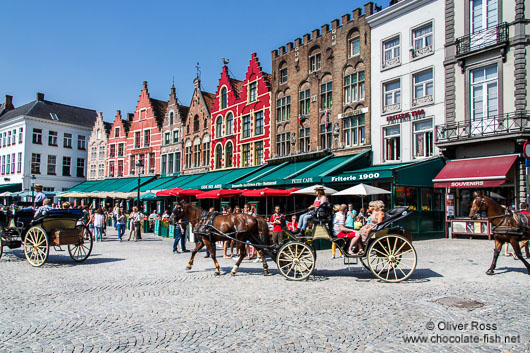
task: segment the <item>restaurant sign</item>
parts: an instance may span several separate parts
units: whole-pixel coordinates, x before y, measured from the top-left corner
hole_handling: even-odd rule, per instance
[[[235,184],[231,184],[231,187],[234,188],[256,187],[262,187],[273,186],[278,185],[278,180],[273,181],[255,182],[247,183]]]
[[[413,111],[397,114],[391,115],[386,117],[387,122],[392,122],[403,121],[407,121],[411,119],[411,117],[414,119],[418,119],[424,117],[426,112],[422,109]]]
[[[360,173],[343,174],[341,175],[328,177],[324,177],[322,181],[324,183],[341,183],[358,182],[362,182],[367,180],[371,180],[388,178],[392,178],[392,170],[383,170],[381,171],[372,172],[368,171]]]
[[[218,189],[222,188],[223,184],[206,184],[208,185],[203,185],[199,188],[202,190],[209,190]]]

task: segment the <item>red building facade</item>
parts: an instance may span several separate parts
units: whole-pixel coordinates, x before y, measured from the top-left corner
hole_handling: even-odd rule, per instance
[[[130,127],[127,134],[128,170],[125,174],[133,177],[137,172],[136,164],[141,161],[143,165],[141,173],[144,175],[151,175],[160,174],[161,134],[161,128],[165,113],[167,109],[167,102],[151,98],[148,91],[147,82],[144,81],[142,89],[137,105],[135,113],[130,122]]]
[[[244,81],[240,81],[230,78],[226,64],[223,68],[212,111],[212,126],[211,130],[212,138],[210,160],[210,170],[256,166],[263,164],[270,156],[270,118],[271,78],[269,74],[263,72],[256,53],[252,53]]]
[[[122,120],[121,111],[118,110],[113,123],[110,129],[107,140],[106,157],[106,172],[105,176],[110,178],[115,177],[122,177],[127,175],[128,167],[128,158],[127,135],[129,126],[129,122],[126,120]]]

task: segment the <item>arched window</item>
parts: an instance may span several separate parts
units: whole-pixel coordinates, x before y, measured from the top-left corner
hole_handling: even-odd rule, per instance
[[[197,114],[194,118],[193,126],[193,130],[194,132],[198,132],[200,129],[199,123],[200,124],[198,115]]]
[[[226,120],[226,135],[230,135],[233,134],[233,115],[230,111],[230,113],[228,113]]]
[[[215,167],[216,169],[220,169],[222,166],[222,157],[223,151],[222,153],[222,148],[221,144],[219,144],[216,146],[215,155]]]
[[[221,90],[221,109],[225,109],[227,106],[227,91],[226,87],[223,87]]]
[[[216,127],[215,134],[215,138],[218,138],[222,136],[222,128],[223,120],[221,116],[219,116],[216,121]]]
[[[232,162],[233,152],[233,147],[231,142],[228,142],[226,146],[225,157],[225,163],[226,167],[231,167],[233,166]]]
[[[169,125],[173,125],[174,123],[174,113],[172,112],[170,112],[169,119]]]

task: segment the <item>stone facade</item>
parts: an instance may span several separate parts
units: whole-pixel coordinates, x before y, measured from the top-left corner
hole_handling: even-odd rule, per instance
[[[201,82],[199,76],[194,79],[195,89],[189,107],[188,113],[182,123],[184,144],[183,147],[184,154],[183,159],[182,174],[192,174],[206,172],[209,170],[210,155],[210,144],[211,140],[209,132],[211,129],[211,113],[215,95],[207,92],[201,91]]]
[[[107,168],[106,177],[122,177],[128,174],[129,168],[129,150],[127,144],[127,135],[130,125],[130,121],[122,119],[121,111],[119,109],[116,114],[115,119],[110,129],[107,144],[106,161],[107,159]],[[127,116],[132,119],[132,114]]]
[[[105,177],[105,152],[108,137],[112,124],[103,121],[103,116],[101,112],[97,116],[95,123],[88,141],[87,176],[87,180],[103,180]]]
[[[161,145],[161,176],[167,176],[178,175],[182,169],[182,146],[183,142],[182,137],[182,121],[186,118],[189,108],[180,104],[176,96],[175,87],[173,86],[170,92],[168,104],[161,132],[162,136]]]
[[[270,75],[263,72],[256,53],[252,53],[244,82],[230,78],[227,66],[223,66],[212,113],[213,117],[211,131],[212,139],[210,169],[215,170],[231,168],[257,166],[263,164],[270,156],[271,151],[270,138],[271,119],[270,108],[270,85],[271,79]]]
[[[373,2],[364,5],[364,15],[360,9],[355,9],[352,14],[344,14],[341,20],[336,19],[331,22],[331,27],[327,24],[284,46],[272,51],[272,68],[273,72],[271,102],[273,115],[271,132],[272,160],[295,155],[302,156],[316,153],[354,154],[370,148],[370,115],[370,29],[365,17],[372,15],[375,9]]]

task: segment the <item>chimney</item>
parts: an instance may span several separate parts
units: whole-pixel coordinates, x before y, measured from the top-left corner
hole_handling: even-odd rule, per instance
[[[44,101],[44,93],[42,93],[38,92],[36,95],[37,102],[38,101]]]
[[[366,16],[370,16],[370,15],[374,14],[374,4],[373,2],[369,2],[364,5],[364,11]]]
[[[14,106],[12,102],[13,96],[7,95],[5,95],[5,103],[3,108],[6,110],[10,110],[14,109]]]
[[[148,89],[148,85],[147,81],[143,81],[143,88],[141,89],[146,90]]]

